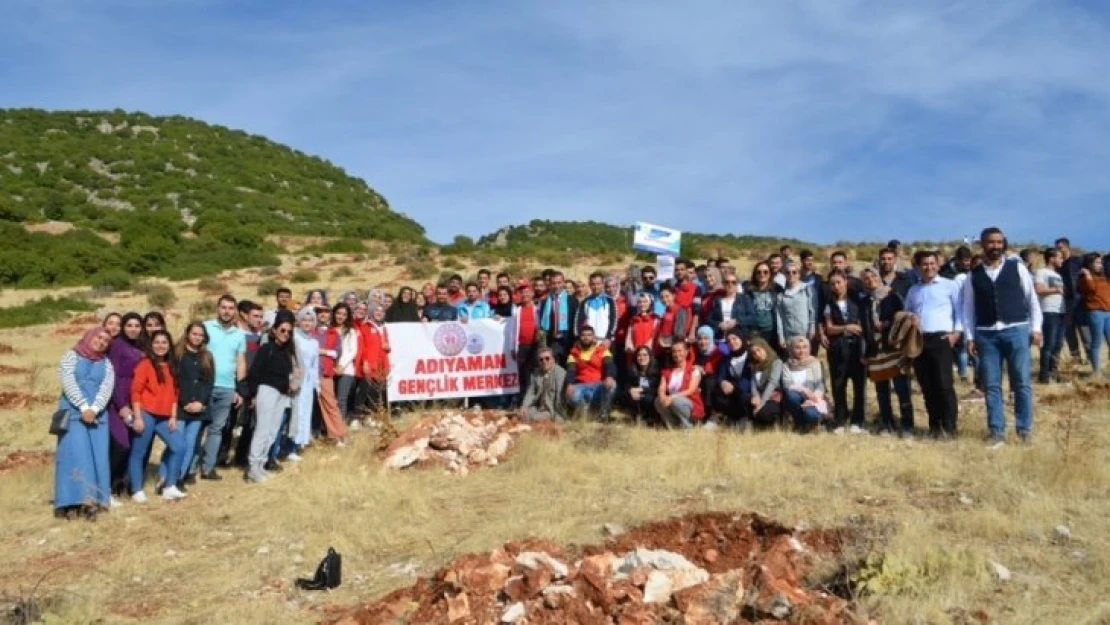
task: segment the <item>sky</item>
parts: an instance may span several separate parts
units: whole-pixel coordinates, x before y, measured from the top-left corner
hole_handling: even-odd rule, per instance
[[[5,0],[0,38],[0,107],[137,110],[155,114],[181,114],[263,135],[325,159],[364,179],[441,243],[536,219],[597,220],[626,225],[643,220],[689,231],[788,236],[827,244],[840,240],[940,240],[975,236],[983,226],[1000,225],[1013,240],[1049,242],[1060,234],[1087,248],[1110,248],[1110,58],[1110,4],[1096,0],[878,0],[504,1]]]

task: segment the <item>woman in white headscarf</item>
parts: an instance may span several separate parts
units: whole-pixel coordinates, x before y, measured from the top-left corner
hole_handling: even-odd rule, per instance
[[[315,336],[317,321],[314,309],[310,306],[304,306],[296,315],[296,329],[294,335],[294,343],[297,361],[300,367],[300,379],[297,392],[293,399],[292,414],[290,425],[290,437],[296,446],[296,452],[289,454],[287,460],[300,461],[299,452],[310,443],[313,409],[319,384],[319,344]]]

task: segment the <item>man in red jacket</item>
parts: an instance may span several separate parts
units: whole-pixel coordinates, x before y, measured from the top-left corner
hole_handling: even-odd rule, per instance
[[[587,325],[580,330],[579,339],[572,348],[567,360],[566,375],[567,385],[566,394],[568,405],[572,411],[581,408],[596,408],[599,419],[607,421],[616,391],[616,368],[610,350],[596,341],[594,329]]]

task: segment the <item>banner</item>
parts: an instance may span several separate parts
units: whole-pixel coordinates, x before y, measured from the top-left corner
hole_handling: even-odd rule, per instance
[[[634,228],[633,249],[663,255],[678,256],[680,252],[681,240],[681,231],[644,222],[636,222]]]
[[[510,320],[479,319],[463,323],[456,322],[394,323],[388,325],[391,369],[388,382],[389,402],[515,394],[519,391],[518,365],[512,354],[516,338],[515,324]]]
[[[659,284],[675,278],[675,257],[661,254],[656,256],[656,261],[657,273],[656,277]]]

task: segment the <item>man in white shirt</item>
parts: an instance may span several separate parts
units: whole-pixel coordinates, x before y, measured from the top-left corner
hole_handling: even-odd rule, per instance
[[[1005,443],[1005,416],[1001,388],[1002,363],[1006,362],[1010,386],[1014,392],[1015,416],[1017,433],[1022,442],[1028,442],[1033,421],[1030,351],[1030,344],[1042,345],[1042,316],[1032,276],[1020,260],[1005,258],[1006,238],[999,228],[985,228],[979,238],[984,255],[984,263],[972,271],[963,288],[963,308],[964,330],[969,354],[980,358],[980,371],[985,386],[990,448],[996,449]]]
[[[1038,382],[1044,384],[1054,380],[1057,376],[1057,361],[1064,341],[1065,329],[1064,281],[1059,272],[1063,265],[1063,256],[1056,248],[1046,248],[1043,253],[1045,266],[1037,270],[1034,276],[1034,286],[1042,312],[1042,322],[1043,344],[1040,351],[1040,366]]]
[[[915,253],[914,263],[922,280],[911,287],[906,296],[906,310],[916,316],[923,336],[923,351],[914,361],[914,371],[923,393],[929,418],[930,435],[939,440],[953,439],[957,434],[958,404],[954,388],[953,371],[954,358],[953,349],[963,329],[958,285],[952,280],[939,276],[940,264],[936,251]]]

